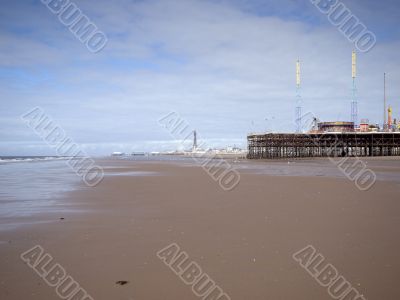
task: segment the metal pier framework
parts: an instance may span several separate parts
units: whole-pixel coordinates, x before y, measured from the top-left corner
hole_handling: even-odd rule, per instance
[[[373,156],[400,156],[400,132],[390,132],[364,133],[347,132],[343,133],[311,133],[303,134],[299,133],[265,134],[251,134],[247,136],[248,144],[248,159],[268,159],[291,158],[318,157]]]

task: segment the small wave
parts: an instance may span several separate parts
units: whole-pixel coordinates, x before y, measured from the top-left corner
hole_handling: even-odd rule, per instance
[[[69,157],[57,157],[47,156],[45,157],[0,157],[0,164],[10,163],[27,162],[45,161],[62,160],[66,160],[71,158]]]

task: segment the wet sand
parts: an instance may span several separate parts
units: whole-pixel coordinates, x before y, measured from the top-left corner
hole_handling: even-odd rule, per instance
[[[97,187],[68,193],[65,200],[71,210],[44,213],[14,220],[35,223],[0,232],[0,299],[59,299],[54,290],[20,259],[20,254],[36,245],[41,245],[95,300],[110,299],[200,299],[157,257],[155,253],[173,242],[178,244],[232,299],[260,299],[288,300],[332,299],[324,288],[291,258],[295,252],[311,244],[356,288],[368,299],[400,300],[400,288],[397,282],[400,277],[400,183],[395,180],[378,180],[369,191],[359,191],[349,179],[324,176],[277,176],[251,171],[250,165],[260,166],[261,162],[247,164],[241,170],[241,182],[233,191],[225,192],[200,167],[180,162],[143,162],[110,160],[101,162],[109,176]],[[375,160],[369,164],[381,172],[400,173],[400,160]],[[318,161],[319,165],[329,167],[329,161]],[[117,285],[116,281],[129,281],[124,285]]]

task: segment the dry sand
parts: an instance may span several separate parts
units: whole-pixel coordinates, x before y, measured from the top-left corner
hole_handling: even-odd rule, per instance
[[[29,299],[33,300],[59,299],[53,288],[47,286],[41,278],[20,259],[19,255],[36,244],[41,245],[95,299],[147,300],[200,299],[155,255],[158,251],[175,241],[233,300],[283,299],[312,300],[332,299],[325,289],[292,259],[292,254],[310,244],[326,257],[351,284],[364,294],[366,299],[400,300],[400,286],[396,283],[400,276],[400,184],[394,181],[379,181],[368,191],[359,191],[351,181],[343,178],[274,176],[242,172],[239,186],[230,192],[225,192],[200,167],[178,162],[101,161],[108,173],[117,171],[119,176],[107,176],[98,187],[69,193],[66,198],[69,208],[79,209],[80,213],[43,214],[30,217],[32,221],[45,222],[1,232],[0,257],[0,299],[11,300]],[[390,164],[390,172],[400,173],[400,162],[394,159]],[[141,176],[124,176],[123,173],[133,171],[156,172]],[[117,285],[116,281],[129,281],[124,285]]]

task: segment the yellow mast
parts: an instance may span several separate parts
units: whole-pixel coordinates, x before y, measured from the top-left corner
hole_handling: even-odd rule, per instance
[[[352,77],[353,79],[356,78],[356,62],[357,60],[356,53],[353,49],[352,54]]]
[[[388,129],[390,129],[392,125],[392,109],[390,105],[389,104],[388,111]]]

